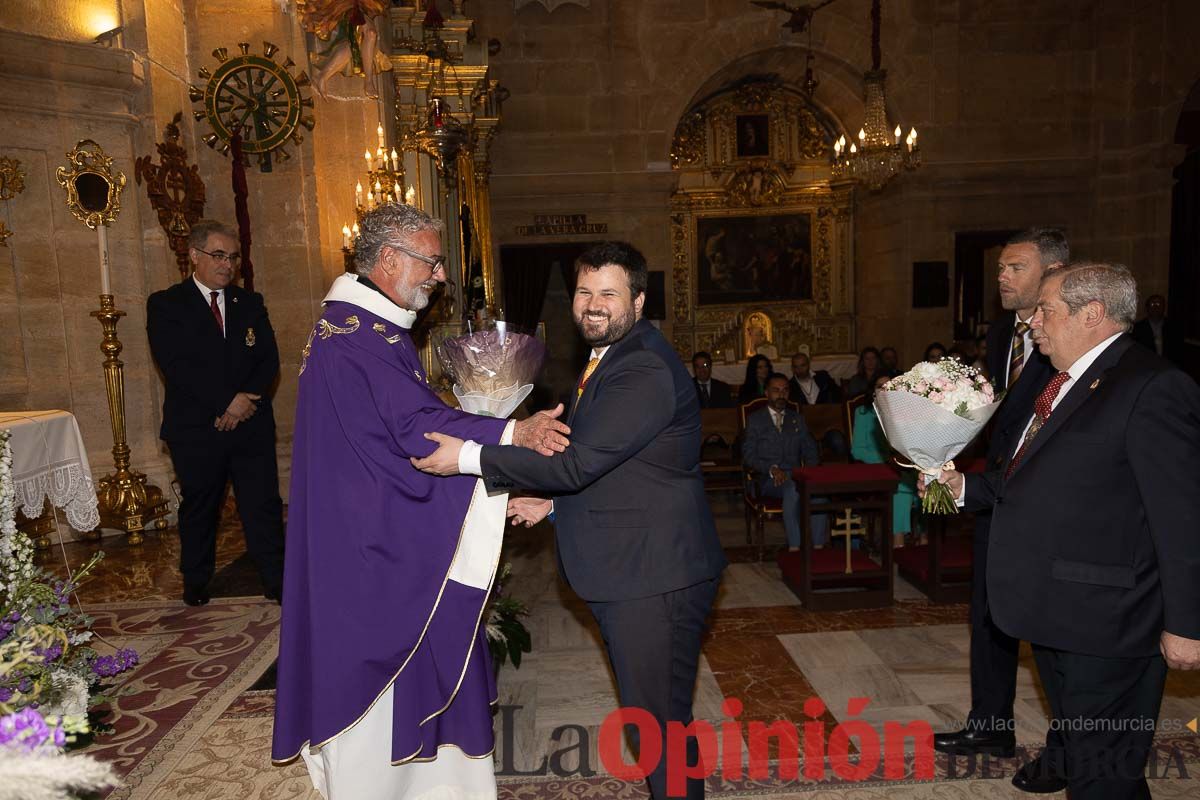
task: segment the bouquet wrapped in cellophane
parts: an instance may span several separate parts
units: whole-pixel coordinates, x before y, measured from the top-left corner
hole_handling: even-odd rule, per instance
[[[922,473],[927,487],[921,508],[928,513],[957,513],[957,507],[947,488],[936,480],[941,470],[954,468],[952,460],[978,435],[1000,404],[992,386],[978,371],[951,358],[936,363],[920,362],[876,391],[874,407],[889,444],[912,463],[899,466],[916,468]]]
[[[484,330],[445,340],[437,348],[437,354],[444,371],[453,382],[453,391],[463,411],[479,415],[508,418],[533,389],[533,382],[542,367],[546,353],[545,345],[536,337],[515,331],[499,320],[494,329]]]

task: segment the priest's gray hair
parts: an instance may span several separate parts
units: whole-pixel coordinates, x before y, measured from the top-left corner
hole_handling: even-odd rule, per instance
[[[355,240],[355,253],[354,268],[356,273],[363,276],[369,276],[375,268],[383,247],[389,245],[411,247],[411,236],[425,230],[441,231],[444,225],[442,221],[411,205],[392,203],[386,203],[367,213],[359,224],[359,233]]]
[[[1116,263],[1094,262],[1074,262],[1064,267],[1048,271],[1042,279],[1063,278],[1059,290],[1060,296],[1072,315],[1076,313],[1087,303],[1098,302],[1105,308],[1105,316],[1127,330],[1133,325],[1138,309],[1136,280],[1126,266]]]

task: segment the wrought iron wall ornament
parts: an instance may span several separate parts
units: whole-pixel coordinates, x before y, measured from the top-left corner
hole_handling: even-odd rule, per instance
[[[86,139],[78,142],[75,148],[67,154],[70,167],[57,167],[56,174],[57,181],[67,192],[66,204],[73,215],[91,229],[114,222],[120,211],[120,194],[126,184],[126,176],[121,172],[113,169],[113,159],[106,154],[94,140]]]
[[[0,157],[0,199],[7,203],[24,190],[24,174],[20,167],[20,161],[14,158]],[[0,219],[0,246],[7,246],[7,239],[12,236],[14,232],[8,229],[4,221]]]
[[[198,74],[206,84],[189,86],[190,99],[201,107],[193,112],[196,120],[207,120],[214,131],[202,139],[207,145],[228,155],[233,134],[241,132],[242,149],[248,158],[254,156],[263,172],[271,172],[273,160],[287,161],[291,157],[284,146],[289,142],[298,145],[303,141],[301,126],[311,131],[316,123],[312,115],[303,115],[303,110],[313,108],[312,98],[304,96],[301,90],[311,84],[305,71],[293,76],[290,69],[296,65],[289,56],[282,65],[273,59],[279,48],[270,42],[264,42],[263,55],[250,54],[250,43],[238,43],[240,54],[230,58],[227,48],[218,48],[212,52],[219,63],[215,70],[201,68]]]
[[[170,247],[174,251],[182,278],[191,272],[188,257],[188,238],[192,225],[202,218],[206,199],[206,189],[196,164],[189,165],[187,152],[180,143],[179,123],[183,112],[177,112],[172,121],[165,126],[162,142],[155,144],[162,164],[152,164],[150,155],[139,157],[135,163],[135,180],[139,185],[145,181],[149,199],[158,216],[159,223],[167,234]]]

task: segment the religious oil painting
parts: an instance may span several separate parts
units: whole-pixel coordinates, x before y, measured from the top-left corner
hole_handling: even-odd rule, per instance
[[[700,305],[728,304],[754,302],[812,300],[813,288],[811,214],[798,213],[789,215],[706,217],[697,219],[697,255],[698,301]]]
[[[737,116],[736,123],[736,150],[738,158],[765,156],[769,155],[769,129],[768,114],[746,114]]]

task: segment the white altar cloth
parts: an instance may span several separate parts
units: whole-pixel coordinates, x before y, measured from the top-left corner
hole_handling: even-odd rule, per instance
[[[17,507],[28,518],[35,518],[42,513],[44,499],[48,497],[53,506],[63,510],[71,527],[80,532],[91,531],[99,525],[98,502],[85,448],[76,420],[72,414],[59,410],[0,412],[0,430],[9,429]]]

